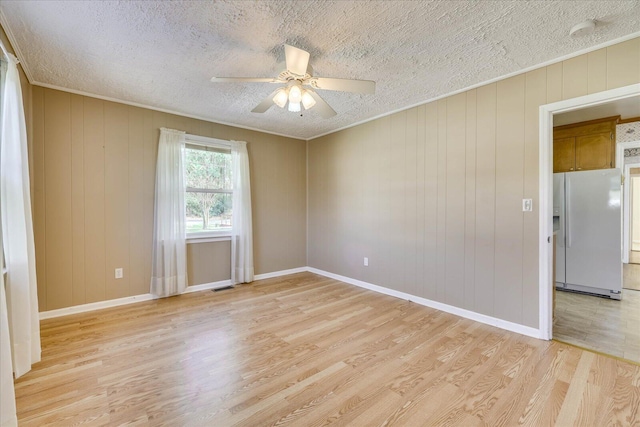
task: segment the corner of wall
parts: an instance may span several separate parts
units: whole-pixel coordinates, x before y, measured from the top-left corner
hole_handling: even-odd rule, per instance
[[[305,265],[309,265],[309,140],[306,140],[305,143],[305,186],[306,208],[306,213],[305,236]]]

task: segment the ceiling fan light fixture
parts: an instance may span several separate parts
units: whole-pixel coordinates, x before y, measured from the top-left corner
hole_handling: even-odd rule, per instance
[[[302,92],[299,86],[300,85],[294,85],[289,88],[289,103],[300,104],[300,103],[302,99]]]
[[[316,103],[316,101],[309,92],[305,90],[302,94],[301,100],[302,104],[306,110],[307,110],[313,107]]]
[[[288,94],[286,89],[284,88],[280,88],[277,92],[275,96],[273,97],[273,101],[278,107],[283,108],[284,108],[288,100],[289,95]]]
[[[288,107],[288,111],[293,112],[300,112],[301,110],[301,106],[300,102],[295,103],[290,101],[289,102]]]

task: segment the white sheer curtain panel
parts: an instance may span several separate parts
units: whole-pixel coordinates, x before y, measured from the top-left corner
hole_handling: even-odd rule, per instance
[[[2,226],[2,246],[4,250],[6,278],[0,279],[0,353],[1,359],[0,365],[0,425],[17,425],[13,387],[13,373],[17,378],[30,370],[32,364],[40,361],[41,351],[35,261],[35,252],[31,208],[26,129],[20,81],[17,65],[17,59],[6,53],[7,58],[5,78],[1,93],[2,103],[0,123],[0,215]]]
[[[232,257],[231,280],[233,284],[252,282],[254,277],[252,225],[252,216],[249,163],[248,154],[245,141],[231,141],[233,189],[232,214]]]
[[[4,275],[0,274],[0,427],[11,426],[17,426],[17,422],[15,398],[12,363],[11,346],[9,335],[9,329],[4,281]]]
[[[186,260],[185,223],[185,203],[184,164],[185,132],[165,128],[161,128],[158,151],[156,175],[155,202],[151,288],[151,293],[157,296],[165,297],[182,293],[187,287]]]
[[[40,360],[41,353],[35,260],[35,251],[31,210],[29,172],[26,130],[21,88],[16,58],[9,57],[5,82],[2,95],[2,117],[0,127],[0,196],[3,243],[7,273],[6,286],[7,308],[13,359],[13,371],[18,378],[30,370],[32,364]]]

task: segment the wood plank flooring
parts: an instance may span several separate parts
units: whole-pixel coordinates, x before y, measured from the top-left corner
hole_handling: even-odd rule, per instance
[[[633,290],[640,291],[640,263],[631,263],[627,264],[623,264],[623,288]],[[630,252],[633,254],[639,254],[636,252]],[[635,261],[640,261],[640,259],[636,259]],[[636,255],[636,257],[640,257],[640,255]]]
[[[286,425],[314,426],[337,425],[366,426],[370,425],[559,426],[638,425],[640,421],[640,367],[559,343],[533,339],[308,273],[304,273],[256,282],[218,293],[207,291],[42,321],[43,360],[15,383],[20,426],[66,425],[241,426]]]
[[[623,289],[622,300],[619,301],[587,295],[563,291],[556,291],[556,305],[553,335],[555,339],[640,363],[640,291]]]

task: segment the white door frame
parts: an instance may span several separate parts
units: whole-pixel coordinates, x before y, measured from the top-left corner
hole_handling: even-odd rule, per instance
[[[540,106],[539,112],[539,219],[539,331],[541,339],[550,340],[552,336],[552,284],[556,280],[552,277],[552,257],[553,227],[552,223],[553,191],[553,115],[574,110],[581,109],[635,96],[640,96],[640,83],[567,100],[566,100]]]
[[[623,263],[629,263],[630,247],[630,224],[631,206],[629,202],[630,198],[630,181],[628,181],[630,177],[630,168],[635,167],[640,167],[640,163],[624,164],[624,150],[630,148],[640,148],[640,141],[633,141],[616,144],[616,166],[622,169],[624,174],[623,197],[623,231],[622,238],[623,246],[622,250],[623,258]]]

